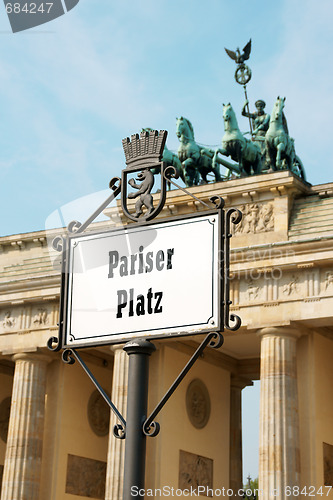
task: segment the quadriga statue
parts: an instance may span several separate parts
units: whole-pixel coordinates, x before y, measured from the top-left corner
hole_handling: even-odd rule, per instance
[[[179,159],[177,155],[170,150],[165,146],[163,151],[162,160],[168,166],[170,166],[174,167],[177,171],[181,179],[185,182],[185,178],[182,164]],[[160,167],[156,167],[151,170],[154,175],[160,174]],[[149,127],[141,128],[141,132],[151,132],[155,129],[153,129]],[[170,189],[171,185],[168,181],[168,188]]]
[[[253,131],[252,133],[254,142],[258,143],[261,151],[262,157],[265,153],[265,136],[269,126],[270,116],[265,110],[266,103],[262,99],[258,99],[255,103],[256,111],[252,113],[247,110],[249,102],[250,101],[246,100],[242,109],[242,116],[248,117],[252,123]]]
[[[186,185],[189,186],[197,185],[202,182],[207,183],[207,175],[211,172],[213,172],[216,182],[223,180],[220,174],[219,166],[216,161],[213,165],[212,160],[213,152],[198,145],[194,139],[194,132],[193,127],[190,121],[183,117],[181,117],[177,119],[176,134],[180,142],[178,150],[178,156],[182,164],[185,181]],[[202,181],[199,179],[201,175]]]
[[[283,111],[286,98],[282,98],[278,97],[274,104],[269,123],[269,126],[265,136],[266,162],[266,166],[270,171],[274,171],[284,169],[288,169],[292,171],[303,179],[306,180],[304,167],[295,152],[294,139],[290,137],[285,116]]]
[[[230,103],[227,104],[223,104],[223,112],[224,128],[225,132],[222,138],[222,148],[216,149],[213,159],[213,166],[218,160],[218,154],[229,156],[235,161],[238,162],[238,166],[234,166],[233,170],[238,172],[241,176],[255,174],[260,174],[262,165],[260,145],[248,139],[240,132],[235,113]]]

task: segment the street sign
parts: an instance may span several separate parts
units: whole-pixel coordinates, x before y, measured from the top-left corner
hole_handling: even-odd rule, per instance
[[[63,304],[63,348],[74,348],[121,343],[140,337],[148,339],[188,335],[224,330],[221,315],[223,263],[221,216],[219,209],[175,219],[166,219],[148,224],[130,225],[123,228],[105,232],[72,234],[67,239],[66,279]]]

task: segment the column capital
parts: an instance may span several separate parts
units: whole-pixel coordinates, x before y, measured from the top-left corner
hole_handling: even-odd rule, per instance
[[[273,337],[283,337],[294,338],[296,341],[300,336],[301,338],[302,333],[297,329],[292,327],[286,326],[279,326],[275,327],[266,327],[259,330],[257,330],[256,335],[260,337],[264,337],[268,336]]]
[[[123,348],[125,344],[126,343],[121,343],[123,344],[115,344],[110,346],[110,350],[115,354],[117,351],[122,350],[123,350]]]
[[[35,351],[33,352],[22,352],[14,353],[12,356],[12,360],[15,362],[20,360],[27,361],[31,361],[33,362],[38,361],[46,363],[50,363],[53,359],[48,354],[37,352],[39,351]]]

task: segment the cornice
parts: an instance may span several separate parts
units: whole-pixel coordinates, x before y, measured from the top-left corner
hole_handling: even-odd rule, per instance
[[[15,279],[4,281],[0,283],[0,295],[15,292],[27,291],[28,290],[30,291],[42,289],[44,290],[48,288],[60,287],[60,283],[61,277],[59,272],[54,272],[54,273],[36,277],[28,277]]]
[[[308,183],[303,181],[293,173],[287,170],[273,173],[234,179],[226,181],[187,188],[189,192],[200,198],[206,195],[208,199],[213,192],[219,194],[225,199],[226,203],[231,199],[238,197],[244,198],[244,194],[249,196],[249,198],[254,198],[257,193],[268,192],[270,197],[287,195],[296,193],[299,194],[312,194],[312,186]],[[184,197],[184,193],[180,190],[169,192],[169,199],[175,199]]]
[[[47,239],[52,238],[60,233],[60,234],[65,233],[63,232],[67,230],[63,228],[57,228],[49,230],[42,230],[33,232],[14,234],[12,235],[0,236],[0,247],[7,245],[16,246],[14,245],[20,246],[24,248],[24,244],[28,243],[35,243],[38,245],[44,246]]]
[[[262,255],[264,261],[266,258],[283,260],[285,258],[290,258],[291,254],[295,260],[292,263],[288,262],[288,266],[292,266],[297,267],[308,262],[320,262],[323,264],[333,259],[333,235],[331,236],[325,236],[317,238],[304,240],[289,240],[241,247],[231,248],[231,264],[250,263],[254,263],[253,259],[249,259],[249,255],[254,254]],[[301,256],[306,256],[309,255],[310,259],[300,259]],[[318,253],[322,254],[322,258],[318,258]],[[330,255],[326,255],[328,251]],[[316,253],[315,257],[312,255]]]

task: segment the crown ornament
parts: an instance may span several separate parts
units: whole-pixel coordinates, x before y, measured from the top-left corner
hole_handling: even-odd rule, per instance
[[[151,131],[144,131],[139,134],[133,134],[130,139],[128,137],[122,140],[123,149],[125,154],[126,164],[128,168],[138,168],[155,164],[160,162],[162,157],[168,133],[166,130],[153,130]]]

